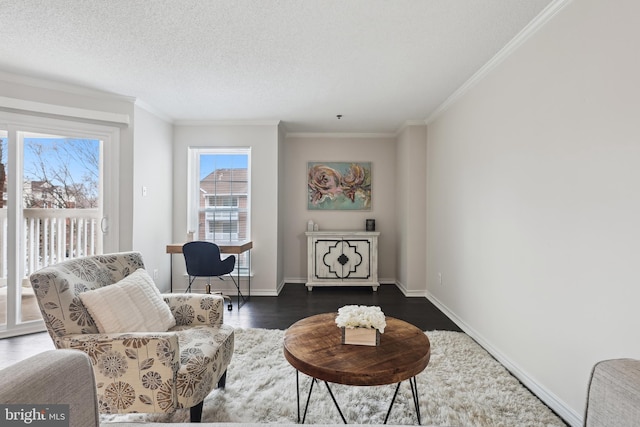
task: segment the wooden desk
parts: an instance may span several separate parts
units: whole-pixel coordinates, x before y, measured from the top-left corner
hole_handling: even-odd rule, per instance
[[[385,420],[386,424],[401,382],[409,379],[419,425],[421,421],[419,409],[418,392],[415,376],[425,369],[430,359],[430,343],[425,333],[413,325],[398,319],[386,317],[387,326],[380,339],[380,345],[375,347],[341,344],[341,331],[335,323],[336,313],[326,313],[313,316],[300,320],[287,329],[284,338],[284,357],[296,370],[296,375],[301,372],[317,380],[323,381],[333,398],[328,382],[348,385],[371,386],[398,383]],[[342,419],[346,423],[337,401],[333,399]],[[307,407],[313,386],[313,380],[307,399]],[[298,422],[300,422],[300,406],[298,406]],[[305,409],[302,424],[307,414]]]
[[[253,248],[252,241],[232,241],[230,242],[214,242],[220,247],[221,253],[230,254],[240,254]],[[166,245],[166,253],[173,254],[181,254],[184,243],[174,243]]]
[[[245,252],[248,252],[248,291],[247,298],[250,298],[251,266],[251,262],[250,251],[254,245],[249,239],[244,241],[213,242],[220,248],[221,253],[239,255]],[[166,245],[166,253],[171,255],[178,254],[182,254],[182,248],[185,243],[174,243]],[[245,300],[239,289],[240,283],[240,269],[237,267],[238,289],[238,309],[240,306],[240,298],[242,297],[243,301]],[[171,270],[170,291],[173,292],[172,285],[172,262],[171,264]]]

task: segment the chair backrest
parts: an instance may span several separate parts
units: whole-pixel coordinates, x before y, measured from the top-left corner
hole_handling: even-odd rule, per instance
[[[184,256],[187,272],[189,276],[200,277],[207,277],[220,276],[229,273],[228,268],[225,268],[221,260],[219,247],[215,243],[204,241],[193,241],[183,245],[182,251]]]
[[[46,267],[31,274],[30,279],[43,317],[47,328],[54,342],[58,347],[58,337],[72,334],[99,333],[96,325],[86,309],[80,301],[79,294],[86,291],[114,284],[135,271],[139,268],[144,268],[142,256],[139,252],[125,252],[103,255],[98,255],[68,260]]]

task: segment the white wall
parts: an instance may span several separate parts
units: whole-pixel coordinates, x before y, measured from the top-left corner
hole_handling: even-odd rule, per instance
[[[186,240],[187,227],[188,147],[251,147],[251,236],[253,243],[251,254],[251,264],[253,275],[251,282],[251,295],[276,295],[279,281],[278,270],[278,220],[279,210],[278,195],[280,190],[278,185],[279,135],[278,123],[253,125],[249,122],[245,125],[201,124],[174,125],[173,180],[174,197],[173,202],[173,242],[180,242]],[[173,270],[174,290],[186,288],[187,277],[183,257],[175,255],[173,259]]]
[[[145,109],[135,106],[133,159],[134,163],[133,192],[133,224],[134,222],[132,245],[133,249],[142,253],[146,268],[151,275],[161,292],[168,292],[170,287],[170,257],[166,252],[166,245],[172,241],[173,174],[172,125]],[[146,187],[146,195],[143,194],[143,187]]]
[[[635,1],[574,0],[489,75],[428,126],[428,255],[427,260],[428,288],[433,298],[470,332],[513,369],[558,412],[575,426],[581,423],[590,371],[597,360],[620,357],[637,358],[640,353],[638,303],[640,296],[640,190],[640,143],[638,136],[640,62],[638,54],[640,3]],[[443,285],[437,285],[437,272],[443,275]]]
[[[406,125],[399,134],[397,139],[396,178],[396,225],[398,242],[395,254],[397,269],[397,284],[406,296],[424,296],[426,289],[426,223],[426,152],[427,148],[426,131],[426,125]]]
[[[395,250],[397,243],[395,194],[396,176],[396,163],[395,138],[390,137],[360,136],[354,135],[353,137],[313,135],[309,136],[293,136],[287,137],[284,143],[284,181],[280,189],[284,194],[286,208],[282,213],[285,225],[282,231],[284,238],[284,263],[285,281],[302,283],[306,281],[307,263],[307,252],[305,231],[309,218],[319,224],[320,230],[364,230],[366,218],[374,218],[376,222],[376,231],[380,231],[379,244],[379,279],[381,283],[394,283],[396,278],[396,263]],[[311,162],[327,161],[370,161],[372,165],[372,211],[307,211],[307,163]]]
[[[278,210],[279,214],[277,219],[278,223],[278,227],[277,240],[278,238],[277,250],[279,255],[277,258],[277,289],[279,293],[285,283],[284,277],[285,269],[285,260],[283,255],[285,252],[285,237],[282,232],[287,229],[284,214],[287,210],[285,192],[281,190],[285,180],[285,145],[286,135],[282,125],[278,130],[278,166],[277,164],[278,178],[277,190],[278,198]]]

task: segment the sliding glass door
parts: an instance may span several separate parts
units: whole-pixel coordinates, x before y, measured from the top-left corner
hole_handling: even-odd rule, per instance
[[[99,127],[54,120],[34,119],[21,123],[12,116],[3,129],[0,122],[1,157],[0,176],[0,187],[2,194],[0,237],[0,337],[43,330],[43,323],[33,290],[28,278],[31,273],[46,266],[72,258],[103,253],[105,242],[109,235],[104,207],[105,201],[105,138]]]

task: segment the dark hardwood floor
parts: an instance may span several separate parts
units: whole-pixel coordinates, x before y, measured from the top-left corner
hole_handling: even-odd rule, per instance
[[[232,296],[233,310],[224,312],[224,322],[235,327],[250,328],[285,329],[300,319],[316,314],[328,312],[337,312],[338,308],[350,304],[380,306],[385,315],[403,320],[413,324],[422,330],[439,330],[462,331],[459,327],[430,302],[426,298],[420,297],[406,298],[395,285],[381,285],[376,293],[369,287],[315,287],[310,293],[303,284],[286,284],[278,297],[261,297],[253,296],[238,309],[236,297]],[[52,341],[46,332],[22,336],[0,339],[0,369],[38,353],[54,348]]]
[[[397,318],[413,324],[422,330],[442,330],[461,331],[456,324],[425,298],[421,297],[406,298],[395,285],[381,285],[377,292],[373,292],[371,287],[314,287],[310,293],[303,284],[286,284],[278,297],[252,297],[238,311],[235,296],[233,296],[233,311],[225,311],[225,322],[237,327],[250,328],[285,329],[298,320],[316,314],[328,312],[335,312],[344,305],[371,305],[380,306],[385,315]]]

